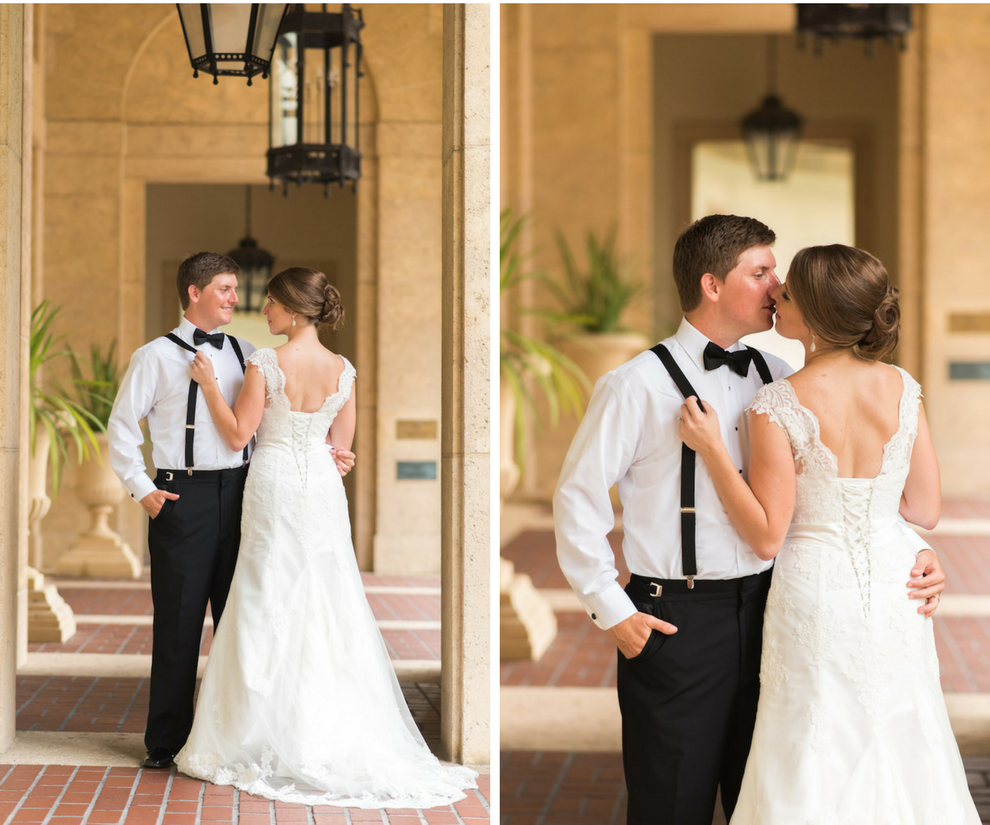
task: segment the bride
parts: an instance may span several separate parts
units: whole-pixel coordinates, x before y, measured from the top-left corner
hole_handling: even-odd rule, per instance
[[[903,594],[903,574],[914,558],[899,536],[898,516],[931,529],[940,515],[940,477],[933,444],[920,401],[920,387],[905,371],[881,362],[897,345],[899,318],[898,298],[880,261],[862,250],[835,245],[802,249],[793,260],[786,281],[775,292],[778,333],[805,344],[806,367],[759,390],[750,405],[751,454],[748,487],[721,443],[716,410],[690,397],[682,408],[681,439],[703,457],[733,525],[762,559],[776,558],[765,618],[758,716],[741,790],[731,825],[980,825],[940,689],[932,623],[917,614]]]
[[[405,703],[375,619],[366,600],[351,543],[346,497],[332,454],[334,448],[349,449],[355,429],[354,368],[346,359],[323,348],[316,333],[318,323],[337,327],[343,315],[338,291],[318,271],[292,267],[271,278],[265,312],[271,333],[288,336],[288,342],[275,349],[260,349],[250,357],[244,385],[232,412],[220,394],[209,359],[199,354],[191,367],[219,431],[233,449],[240,450],[257,430],[258,440],[244,491],[241,546],[223,622],[218,626],[200,691],[192,732],[174,762],[185,774],[276,800],[368,808],[428,808],[464,798],[463,789],[474,787],[477,774],[468,768],[443,766],[429,751]]]

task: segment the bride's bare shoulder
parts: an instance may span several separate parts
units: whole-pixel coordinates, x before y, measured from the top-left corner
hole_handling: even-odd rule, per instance
[[[853,389],[861,385],[878,394],[888,391],[896,394],[900,392],[902,381],[899,371],[891,365],[882,362],[858,359],[826,364],[811,362],[787,378],[797,394],[808,393],[817,395]]]

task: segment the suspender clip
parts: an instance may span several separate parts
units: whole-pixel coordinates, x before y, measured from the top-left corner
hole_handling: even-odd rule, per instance
[[[694,575],[687,575],[687,587],[690,591],[694,589]]]
[[[685,513],[694,514],[696,511],[695,507],[681,507],[679,511],[683,514]]]
[[[191,477],[193,474],[193,470],[192,468],[188,468],[187,471],[187,475]]]

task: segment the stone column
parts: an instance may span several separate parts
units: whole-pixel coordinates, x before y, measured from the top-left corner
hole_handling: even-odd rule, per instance
[[[0,354],[0,397],[17,402],[4,404],[0,416],[0,753],[14,741],[16,666],[26,654],[27,598],[26,462],[22,461],[21,445],[27,442],[27,395],[27,289],[21,290],[30,269],[30,142],[23,137],[30,126],[30,78],[32,6],[18,4],[0,4]]]
[[[484,765],[490,760],[490,517],[491,491],[490,422],[490,108],[489,57],[490,7],[486,4],[448,4],[443,7],[443,90],[442,341],[441,496],[442,597],[442,686],[441,735],[445,756],[459,762]]]

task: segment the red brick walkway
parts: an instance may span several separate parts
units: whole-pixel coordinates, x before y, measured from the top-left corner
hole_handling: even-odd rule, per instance
[[[478,787],[456,804],[428,810],[407,809],[369,810],[279,803],[185,777],[174,771],[141,770],[136,759],[134,768],[0,764],[0,825],[31,822],[40,825],[181,825],[212,822],[239,825],[382,823],[394,825],[477,825],[490,820],[490,775],[479,776]],[[20,675],[16,687],[16,725],[18,732],[131,733],[139,743],[148,709],[148,679],[142,678]],[[68,580],[59,581],[59,592],[75,611],[80,630],[67,643],[30,644],[30,653],[150,654],[151,627],[134,619],[152,615],[150,589],[113,584],[96,588]],[[439,577],[404,577],[364,574],[365,584],[380,588],[400,588],[400,592],[371,592],[368,598],[377,619],[389,621],[438,621],[440,616]],[[435,684],[402,684],[403,693],[419,729],[436,752],[440,739],[440,686]],[[439,659],[439,631],[432,629],[386,629],[382,631],[392,659]],[[86,615],[121,616],[121,623],[85,624]],[[211,626],[204,627],[202,655],[208,654],[213,635]]]
[[[175,772],[124,768],[45,766],[0,766],[0,822],[57,825],[193,825],[200,822],[239,825],[280,825],[284,823],[309,823],[313,825],[340,825],[369,822],[393,825],[477,825],[490,819],[488,776],[479,778],[479,791],[468,791],[468,797],[454,805],[421,811],[413,809],[360,810],[325,806],[307,807],[276,802],[181,776]]]

